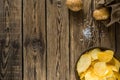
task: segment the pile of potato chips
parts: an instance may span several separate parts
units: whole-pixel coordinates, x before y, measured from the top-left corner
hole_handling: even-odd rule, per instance
[[[119,72],[120,67],[120,63],[114,56],[114,52],[112,50],[108,50],[102,51],[99,49],[97,48],[92,50],[88,52],[87,52],[81,56],[78,62],[77,63],[77,69],[78,75],[79,75],[81,80],[120,80],[120,70]]]

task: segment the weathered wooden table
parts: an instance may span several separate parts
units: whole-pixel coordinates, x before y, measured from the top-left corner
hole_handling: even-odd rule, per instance
[[[75,70],[75,64],[81,52],[86,49],[90,47],[97,46],[112,48],[116,51],[116,55],[120,58],[120,25],[118,24],[117,23],[108,28],[107,28],[103,25],[100,23],[95,21],[92,17],[92,13],[95,8],[97,1],[98,0],[83,0],[84,2],[84,6],[82,11],[77,12],[73,12],[69,11],[65,5],[65,0],[0,0],[0,80],[76,80],[75,75],[74,68]]]

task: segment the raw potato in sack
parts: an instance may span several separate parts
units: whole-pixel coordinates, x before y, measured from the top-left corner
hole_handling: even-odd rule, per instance
[[[120,0],[98,0],[98,2],[97,2],[97,7],[95,11],[103,8],[103,7],[110,10],[109,11],[108,10],[104,10],[105,11],[100,13],[100,16],[99,17],[98,16],[96,17],[95,12],[93,12],[93,16],[96,20],[102,20],[101,22],[106,26],[108,27],[111,26],[112,24],[114,24],[114,23],[120,23]],[[101,18],[102,16],[103,18]],[[101,14],[102,13],[102,15]],[[106,20],[106,19],[108,19]],[[100,18],[99,17],[100,17]]]

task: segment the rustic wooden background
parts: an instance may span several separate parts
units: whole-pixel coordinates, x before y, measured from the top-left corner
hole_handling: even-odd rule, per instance
[[[97,46],[112,48],[116,51],[116,55],[120,58],[120,25],[118,24],[117,23],[108,28],[107,28],[99,22],[96,22],[92,17],[92,13],[96,6],[96,4],[98,0],[82,0],[84,1],[84,5],[83,10],[82,10],[78,12],[73,12],[68,10],[65,4],[65,0],[0,0],[0,80],[76,80],[75,74],[74,69],[75,71],[75,64],[81,52],[86,49],[90,47]]]

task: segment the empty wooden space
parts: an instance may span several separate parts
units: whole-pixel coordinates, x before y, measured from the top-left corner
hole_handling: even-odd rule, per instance
[[[119,59],[120,57],[120,24],[116,23],[108,28],[99,22],[94,20],[92,16],[92,11],[96,8],[96,4],[98,0],[83,0],[83,8],[81,11],[77,12],[73,12],[69,10],[68,9],[65,4],[65,0],[0,0],[0,80],[79,80],[76,78],[75,69],[75,65],[80,55],[80,53],[88,48],[96,46],[106,47],[111,48],[116,51],[116,55]]]

